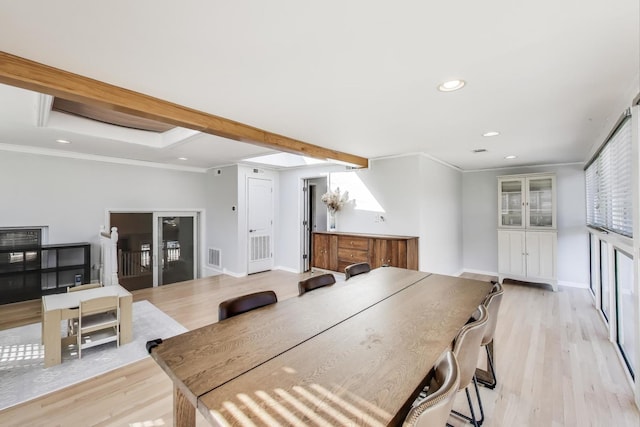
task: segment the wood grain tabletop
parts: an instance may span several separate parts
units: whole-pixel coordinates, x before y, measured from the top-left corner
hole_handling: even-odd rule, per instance
[[[319,334],[207,393],[199,399],[198,408],[212,425],[348,425],[381,426],[401,424],[410,404],[424,384],[425,377],[438,358],[450,345],[455,336],[490,290],[490,283],[447,276],[430,275]]]
[[[196,406],[197,398],[272,359],[401,291],[428,276],[428,273],[390,267],[376,269],[367,274],[356,276],[348,281],[324,288],[234,317],[167,339],[152,352],[152,356],[171,378],[175,385],[192,405]],[[210,308],[217,311],[217,306]]]

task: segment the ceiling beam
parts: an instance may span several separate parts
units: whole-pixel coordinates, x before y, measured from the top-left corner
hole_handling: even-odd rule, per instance
[[[89,105],[93,105],[133,115],[167,123],[238,141],[266,147],[272,149],[322,159],[336,160],[364,168],[368,167],[368,159],[358,156],[322,147],[270,132],[238,122],[186,107],[113,85],[52,67],[0,51],[0,83],[6,84]]]

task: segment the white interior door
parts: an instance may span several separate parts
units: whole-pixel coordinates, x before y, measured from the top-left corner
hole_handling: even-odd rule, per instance
[[[247,178],[247,202],[248,210],[247,214],[248,232],[248,274],[270,270],[273,266],[272,236],[273,224],[273,184],[271,179],[251,178]]]

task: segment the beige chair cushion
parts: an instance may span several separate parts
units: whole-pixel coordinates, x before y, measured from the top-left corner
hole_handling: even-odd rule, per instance
[[[430,380],[430,385],[425,398],[419,401],[409,412],[403,424],[404,427],[414,426],[423,427],[441,427],[445,425],[451,411],[459,386],[459,369],[455,356],[451,351],[447,351],[441,358],[436,365]]]
[[[454,341],[453,350],[459,365],[460,373],[460,382],[459,389],[462,390],[470,383],[474,375],[477,366],[480,347],[486,326],[488,322],[488,315],[487,310],[484,305],[480,305],[472,317],[473,321],[466,324],[460,331]]]

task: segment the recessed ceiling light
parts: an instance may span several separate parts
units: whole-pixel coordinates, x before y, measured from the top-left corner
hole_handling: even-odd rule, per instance
[[[178,160],[180,160],[185,161],[189,159],[185,157],[184,157],[179,157]]]
[[[463,80],[451,80],[442,83],[438,86],[438,90],[445,92],[453,91],[458,90],[465,86],[466,82]]]
[[[509,160],[517,158],[517,156],[513,155],[509,155],[504,158],[508,160]]]
[[[491,137],[500,135],[500,133],[496,131],[490,131],[485,133],[481,136],[486,137]]]
[[[71,142],[67,140],[61,139],[57,139],[56,142],[62,144],[70,144]]]

